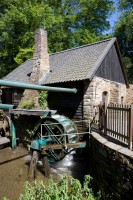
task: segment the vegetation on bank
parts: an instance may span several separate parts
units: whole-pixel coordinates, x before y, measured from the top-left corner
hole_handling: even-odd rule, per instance
[[[83,185],[83,187],[80,182],[80,181],[71,177],[64,176],[61,178],[60,179],[59,183],[55,183],[52,179],[52,178],[49,179],[49,183],[46,185],[42,182],[44,181],[35,181],[34,185],[32,185],[28,182],[25,183],[25,190],[24,194],[21,194],[19,198],[19,200],[101,200],[101,195],[99,191],[97,194],[98,195],[94,195],[93,191],[90,185],[90,183],[92,179],[89,175],[86,175],[85,178]],[[3,200],[7,200],[4,196]]]

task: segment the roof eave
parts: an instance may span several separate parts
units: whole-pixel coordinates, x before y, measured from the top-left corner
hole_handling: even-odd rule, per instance
[[[122,70],[122,71],[125,81],[127,88],[129,88],[129,84],[125,70],[125,66],[123,62],[122,61],[120,50],[118,44],[117,40],[116,38],[115,44],[113,45],[115,45],[118,57]]]

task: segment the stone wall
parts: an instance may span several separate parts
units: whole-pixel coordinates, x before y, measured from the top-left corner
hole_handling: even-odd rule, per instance
[[[87,81],[85,81],[84,97],[83,102],[83,106],[84,118],[86,119],[88,118],[88,114],[89,112],[89,116],[94,116],[95,110],[98,105],[103,101],[103,92],[107,91],[107,98],[108,103],[124,103],[126,100],[126,86],[123,84],[118,83],[114,82],[98,77],[94,77],[91,82]],[[124,102],[121,102],[122,101]]]
[[[133,152],[124,147],[121,146],[109,141],[109,139],[99,135],[98,133],[92,133],[91,138],[91,146],[89,154],[91,158],[90,157],[90,161],[91,173],[94,178],[98,184],[104,196],[106,196],[105,199],[108,199],[107,196],[106,197],[107,193],[110,197],[109,199],[113,199],[118,200],[131,200],[133,196]]]
[[[126,103],[129,104],[133,104],[133,84],[129,84],[129,89],[128,87],[127,92]]]

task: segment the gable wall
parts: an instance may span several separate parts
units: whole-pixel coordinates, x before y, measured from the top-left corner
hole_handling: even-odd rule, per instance
[[[115,46],[113,45],[111,49],[109,51],[102,63],[98,69],[95,75],[102,78],[107,79],[112,81],[121,83],[125,84],[125,82],[121,67],[118,57]]]
[[[96,76],[92,79],[91,84],[89,81],[85,81],[84,95],[83,102],[83,107],[84,119],[87,120],[88,118],[92,118],[98,110],[98,106],[102,101],[103,103],[103,97],[102,93],[106,91],[108,94],[108,103],[122,103],[122,97],[123,99],[123,103],[127,102],[126,101],[126,85],[124,84],[119,83],[115,82],[105,79]]]

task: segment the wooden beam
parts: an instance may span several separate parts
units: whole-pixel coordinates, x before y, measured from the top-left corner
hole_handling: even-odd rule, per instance
[[[45,151],[48,150],[62,149],[66,147],[69,148],[85,148],[86,146],[86,142],[79,142],[75,143],[66,143],[66,145],[62,144],[51,144],[44,146],[42,150],[42,154],[45,153],[46,155]]]

